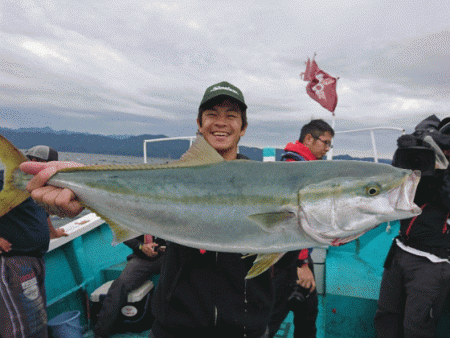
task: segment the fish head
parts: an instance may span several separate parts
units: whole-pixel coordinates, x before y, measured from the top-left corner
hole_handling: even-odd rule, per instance
[[[304,231],[310,236],[321,243],[335,246],[347,243],[353,240],[382,223],[416,216],[421,213],[421,209],[414,203],[414,197],[420,178],[420,172],[392,167],[390,172],[368,177],[337,177],[314,184],[307,185],[299,191],[299,222]]]

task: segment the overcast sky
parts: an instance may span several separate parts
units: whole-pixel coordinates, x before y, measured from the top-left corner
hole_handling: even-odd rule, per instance
[[[195,117],[205,88],[220,81],[228,81],[242,89],[248,106],[249,128],[241,143],[260,146],[281,146],[298,138],[300,127],[313,117],[322,118],[331,124],[331,114],[306,95],[305,84],[298,75],[305,69],[305,61],[315,53],[318,66],[329,74],[340,78],[337,83],[338,99],[335,127],[337,131],[376,126],[405,127],[408,132],[425,117],[435,113],[439,118],[450,116],[450,7],[447,0],[424,1],[420,0],[274,1],[123,1],[63,1],[14,1],[0,0],[0,126],[12,128],[49,126],[54,129],[103,134],[164,134],[168,136],[190,136],[196,132]],[[380,152],[394,150],[397,134],[389,133],[376,138]],[[350,148],[358,139],[340,135],[335,140],[335,147]],[[366,134],[364,143],[370,144],[370,137]]]

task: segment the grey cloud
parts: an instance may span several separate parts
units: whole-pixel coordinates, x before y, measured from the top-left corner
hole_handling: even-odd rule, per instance
[[[222,80],[230,81],[242,89],[249,104],[250,127],[244,139],[262,143],[285,142],[298,134],[299,126],[312,116],[329,119],[331,115],[305,94],[305,83],[299,77],[307,57],[317,52],[316,59],[323,70],[340,78],[338,85],[339,99],[336,113],[341,129],[359,125],[376,125],[382,122],[400,124],[402,120],[392,121],[392,115],[404,114],[403,123],[417,123],[422,115],[432,111],[442,115],[448,103],[449,56],[448,7],[446,1],[425,2],[417,1],[375,1],[362,3],[355,0],[342,3],[328,1],[298,4],[294,2],[271,3],[267,2],[215,1],[166,2],[126,1],[52,1],[40,2],[31,0],[17,3],[5,2],[0,4],[0,109],[42,109],[40,120],[52,127],[90,128],[104,134],[106,129],[120,132],[120,125],[128,127],[129,133],[160,132],[175,136],[196,132],[195,117],[198,103],[206,86]],[[77,120],[82,116],[95,116],[95,123],[86,127]],[[32,49],[40,45],[23,45],[26,41],[43,45],[45,56]],[[33,115],[24,113],[21,123],[31,123]]]

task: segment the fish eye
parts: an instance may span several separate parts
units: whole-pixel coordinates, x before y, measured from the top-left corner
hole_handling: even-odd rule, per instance
[[[381,187],[377,184],[370,184],[366,186],[365,191],[368,196],[375,196],[379,194],[381,190]]]

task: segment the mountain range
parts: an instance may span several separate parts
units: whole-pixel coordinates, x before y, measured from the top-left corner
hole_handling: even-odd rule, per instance
[[[73,132],[65,130],[56,131],[49,127],[44,128],[22,128],[16,129],[0,128],[0,134],[10,141],[20,149],[27,149],[40,144],[47,145],[61,152],[101,154],[131,156],[143,157],[143,144],[144,140],[148,140],[168,137],[165,135],[157,135],[145,134],[136,136],[130,135],[103,135]],[[185,140],[175,140],[158,143],[158,147],[147,145],[147,156],[150,158],[161,158],[178,159],[185,151],[189,145],[189,141]],[[253,160],[262,161],[262,149],[253,147],[240,146],[239,152]],[[348,155],[333,156],[337,160],[354,160],[373,161],[373,158],[354,158]],[[280,160],[283,150],[281,149],[276,149],[276,159]],[[390,164],[390,160],[385,160],[379,159],[380,162]]]

